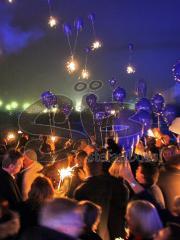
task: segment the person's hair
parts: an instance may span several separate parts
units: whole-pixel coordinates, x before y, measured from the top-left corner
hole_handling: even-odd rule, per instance
[[[159,170],[158,166],[153,163],[149,162],[142,162],[138,165],[141,167],[141,171],[144,176],[145,182],[146,180],[146,185],[150,185],[150,186],[157,182],[158,180],[159,174]]]
[[[78,205],[78,203],[74,200],[66,198],[59,198],[45,203],[41,209],[40,211],[39,220],[39,224],[46,227],[59,231],[72,236],[77,237],[80,233],[82,229],[83,226],[82,211]]]
[[[37,153],[32,149],[28,149],[24,151],[24,155],[28,157],[29,159],[33,161],[37,161]]]
[[[130,229],[131,233],[136,236],[140,236],[143,238],[147,238],[152,237],[152,235],[158,232],[163,226],[157,211],[154,205],[147,201],[137,200],[128,203],[126,214],[129,218],[133,225],[132,229]]]
[[[18,159],[22,157],[22,155],[19,151],[12,149],[11,149],[3,156],[2,163],[2,168],[8,168],[11,164],[14,165],[17,163]]]
[[[84,159],[88,156],[86,152],[82,150],[81,150],[77,153],[76,158],[77,159],[79,163],[83,165],[83,163]]]
[[[86,167],[91,175],[93,176],[102,174],[103,170],[103,167],[101,159],[101,155],[97,152],[93,152],[93,153],[89,155],[86,163],[85,164]]]
[[[51,182],[48,178],[44,177],[37,177],[34,181],[31,186],[31,188],[28,194],[29,200],[33,201],[37,203],[43,203],[45,200],[52,199],[54,195],[54,191],[53,186]]]
[[[97,226],[96,226],[96,222],[98,225],[98,222],[100,219],[101,214],[102,210],[101,212],[101,207],[99,205],[92,203],[94,202],[88,201],[80,201],[79,204],[82,208],[83,206],[83,217],[85,225],[85,229],[86,231],[95,230],[94,227],[94,225],[96,229]]]

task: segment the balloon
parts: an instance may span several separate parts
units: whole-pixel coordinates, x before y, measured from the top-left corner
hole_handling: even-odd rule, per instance
[[[178,60],[176,64],[173,66],[172,70],[174,78],[176,82],[180,82],[180,60]]]
[[[159,93],[157,94],[155,94],[152,99],[151,101],[152,105],[154,108],[155,112],[161,112],[164,107],[165,102],[163,96]]]
[[[72,32],[71,25],[66,23],[63,25],[63,27],[64,33],[68,36],[72,34]]]
[[[114,78],[109,79],[108,81],[111,87],[114,87],[115,86],[117,82],[116,78],[112,77]]]
[[[82,18],[78,17],[75,21],[74,24],[77,30],[78,31],[82,31],[84,23],[83,25],[83,21]]]
[[[121,88],[122,87],[118,87],[114,90],[113,94],[113,98],[114,100],[119,102],[122,103],[123,103],[123,102],[126,97],[126,93],[125,89]]]
[[[97,96],[94,94],[88,94],[90,95],[86,96],[86,102],[89,107],[92,108],[96,105],[97,100]]]
[[[67,104],[64,104],[62,107],[62,111],[66,117],[69,115],[72,109],[71,105]]]
[[[149,127],[151,123],[151,117],[150,113],[144,110],[140,110],[137,115],[138,116],[138,120],[145,126],[148,126]]]
[[[43,105],[45,105],[46,108],[50,109],[50,108],[55,106],[56,104],[57,106],[57,96],[51,92],[49,91],[47,91],[41,94],[41,98]]]
[[[147,87],[146,82],[142,79],[138,81],[137,88],[136,90],[138,98],[141,98],[146,97],[147,91]]]
[[[167,105],[164,110],[163,113],[164,120],[165,120],[168,125],[170,125],[176,117],[176,112],[174,107],[169,105]]]
[[[95,19],[95,13],[91,13],[88,15],[88,19],[94,23]]]
[[[134,45],[131,43],[129,43],[128,46],[129,51],[133,51],[134,49]]]
[[[143,98],[141,99],[136,103],[135,108],[138,113],[140,110],[144,110],[150,113],[152,111],[152,107],[150,102],[147,98]]]
[[[103,112],[96,112],[95,114],[95,118],[98,122],[102,122],[102,121],[105,117],[105,113]]]

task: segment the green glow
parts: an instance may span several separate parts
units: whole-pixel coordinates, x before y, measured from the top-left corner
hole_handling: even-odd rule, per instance
[[[16,109],[18,107],[18,103],[15,101],[14,100],[11,104],[11,108],[14,109]]]
[[[30,103],[26,102],[27,103],[24,103],[22,107],[24,110],[30,106]]]
[[[1,99],[0,102],[0,108],[3,104],[3,101]]]
[[[5,108],[6,108],[6,110],[10,111],[12,109],[10,104],[7,104]]]

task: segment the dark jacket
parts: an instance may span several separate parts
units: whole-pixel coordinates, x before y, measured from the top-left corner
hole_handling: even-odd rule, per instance
[[[109,176],[95,176],[89,178],[83,183],[75,190],[74,195],[75,199],[80,200],[88,200],[94,202],[102,207],[102,213],[100,222],[98,230],[100,237],[104,240],[108,239],[107,237],[109,233],[110,239],[114,239],[119,236],[124,236],[124,219],[126,206],[128,199],[128,189],[123,183],[122,179],[117,179],[113,177]]]
[[[44,227],[40,226],[35,227],[31,228],[30,229],[26,231],[22,234],[21,235],[18,239],[19,240],[76,240],[76,238],[71,237],[67,235],[56,231],[49,228]]]
[[[9,207],[12,209],[16,209],[18,203],[22,201],[22,197],[20,193],[19,189],[14,178],[8,173],[5,170],[1,169],[0,170],[0,199],[8,200],[9,204]]]

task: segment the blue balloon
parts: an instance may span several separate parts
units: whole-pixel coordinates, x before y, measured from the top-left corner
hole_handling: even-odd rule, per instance
[[[124,88],[118,87],[114,90],[113,95],[114,102],[115,101],[122,103],[123,103],[123,102],[126,97],[126,92]]]
[[[165,120],[168,125],[170,125],[176,117],[176,111],[174,107],[169,105],[167,105],[164,110],[163,113],[164,120]]]
[[[94,23],[95,19],[95,13],[91,13],[88,15],[88,19]]]
[[[74,23],[75,27],[77,30],[78,31],[82,31],[84,25],[83,22],[82,18],[78,17],[75,21]]]
[[[108,81],[111,87],[114,87],[116,85],[117,81],[117,79],[113,77],[114,78],[109,79]]]
[[[70,104],[64,104],[62,107],[62,111],[66,117],[71,113],[72,108]]]
[[[180,83],[180,61],[179,59],[175,65],[174,65],[172,69],[174,80],[179,83]]]
[[[49,91],[47,91],[41,94],[41,99],[44,106],[45,104],[45,107],[49,109],[56,106],[57,104],[57,96],[51,92]]]
[[[86,96],[86,102],[89,107],[92,108],[96,105],[97,100],[97,96],[94,94],[88,94],[90,95]]]
[[[64,33],[68,36],[70,36],[72,33],[72,29],[70,24],[65,23],[63,26]]]
[[[137,88],[136,90],[138,98],[142,98],[146,97],[147,93],[147,86],[146,82],[142,79],[138,81]]]
[[[165,103],[165,101],[163,97],[160,93],[156,93],[158,94],[155,94],[152,98],[151,102],[155,112],[161,112],[163,110]]]
[[[139,122],[140,122],[147,128],[149,128],[151,124],[151,114],[148,112],[144,110],[140,110],[137,114],[137,118]]]
[[[140,110],[146,110],[144,111],[151,112],[152,111],[152,107],[150,102],[147,98],[143,98],[141,99],[136,103],[135,108],[138,113]]]

